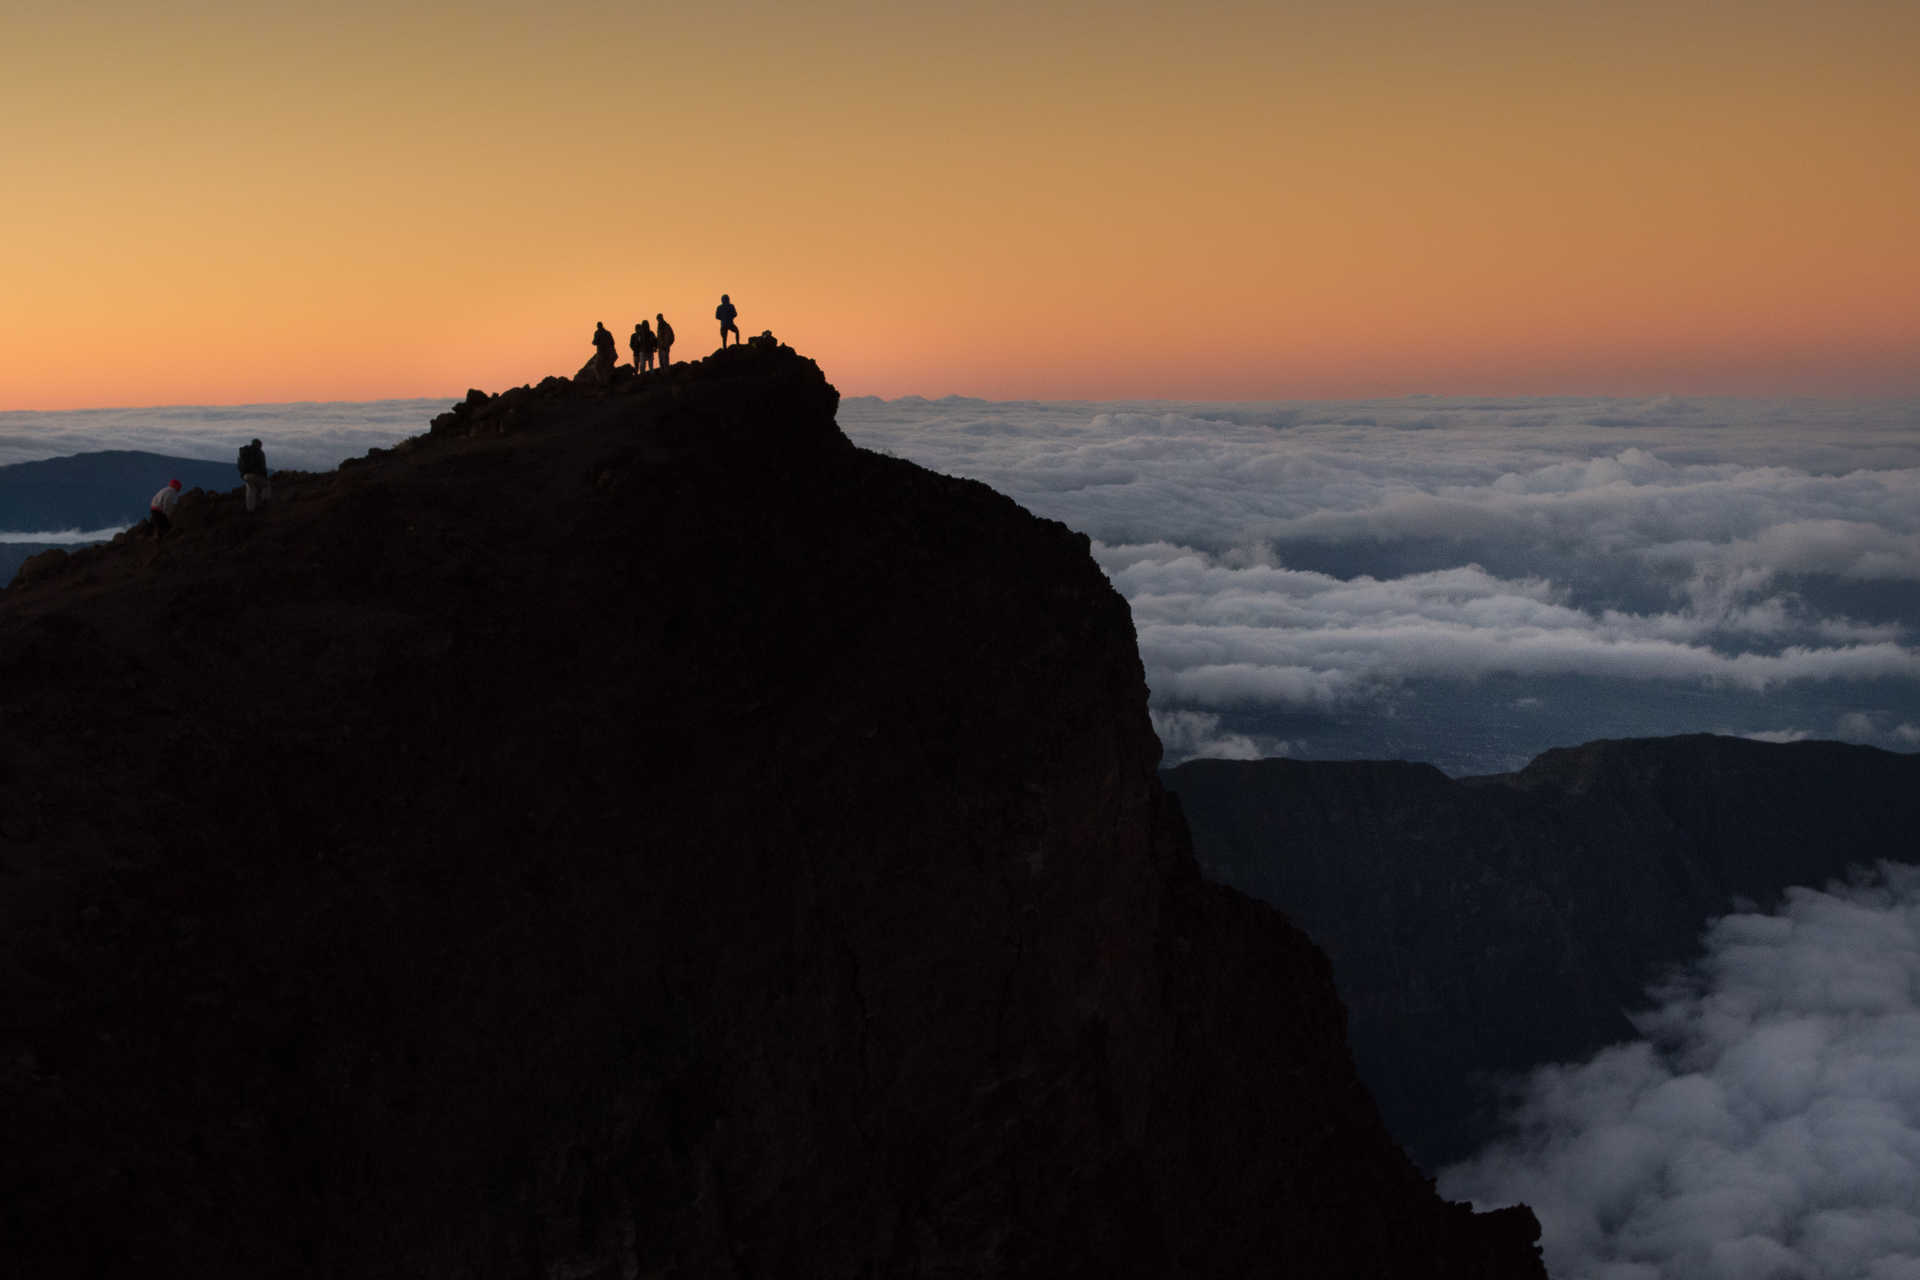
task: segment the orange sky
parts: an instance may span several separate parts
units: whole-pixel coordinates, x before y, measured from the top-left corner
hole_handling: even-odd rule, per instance
[[[683,357],[710,349],[718,293],[731,292],[748,334],[768,328],[817,360],[846,394],[1248,399],[1440,392],[1920,392],[1920,4],[1902,0],[1414,4],[1400,0],[944,5],[744,0],[679,7],[496,0],[417,13],[400,3],[24,2],[0,14],[0,409],[441,395],[577,370],[597,319],[621,336],[658,310],[675,322]]]

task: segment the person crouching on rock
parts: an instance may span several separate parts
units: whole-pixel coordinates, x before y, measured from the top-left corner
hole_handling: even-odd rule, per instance
[[[655,334],[658,347],[659,368],[665,370],[670,362],[670,348],[674,339],[674,333],[671,326],[665,320],[663,314],[657,313]]]
[[[255,511],[257,503],[270,499],[271,487],[263,448],[260,439],[255,438],[246,446],[241,447],[238,454],[238,469],[242,475],[245,488],[245,505],[248,512]]]
[[[148,524],[152,538],[157,541],[165,536],[171,528],[171,516],[177,504],[181,483],[177,478],[169,481],[167,486],[158,491],[150,501]]]
[[[727,347],[727,336],[731,331],[736,347],[740,342],[740,334],[736,322],[737,311],[727,295],[723,294],[715,313],[716,318],[720,324],[721,350]]]
[[[602,322],[597,322],[595,332],[592,339],[596,352],[594,365],[596,380],[602,385],[610,385],[612,373],[617,357],[617,351],[615,341]]]
[[[651,370],[657,345],[656,339],[647,321],[642,320],[636,326],[629,340],[634,356],[634,366],[636,373]]]

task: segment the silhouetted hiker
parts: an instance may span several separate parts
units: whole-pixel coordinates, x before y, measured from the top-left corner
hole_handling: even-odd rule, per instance
[[[614,338],[601,322],[597,322],[595,332],[592,340],[596,350],[595,365],[595,377],[603,385],[610,383],[612,373],[617,357],[617,350]]]
[[[634,357],[634,367],[637,373],[651,369],[657,344],[655,337],[647,322],[643,320],[637,324],[630,338],[630,344]]]
[[[727,336],[730,331],[733,335],[735,346],[740,344],[740,333],[735,322],[737,312],[727,295],[723,294],[715,313],[716,318],[720,323],[721,349],[725,350],[727,343]]]
[[[150,502],[148,524],[151,535],[156,541],[164,537],[171,527],[171,516],[177,504],[181,483],[177,478],[169,481],[168,485],[157,492]]]
[[[672,327],[666,322],[662,314],[656,313],[656,338],[658,346],[659,367],[663,370],[667,368],[670,362],[670,348],[674,339]]]
[[[271,497],[271,487],[263,448],[260,439],[254,438],[249,445],[241,447],[238,453],[238,468],[243,477],[246,509],[250,512],[254,511],[258,502],[263,502]]]

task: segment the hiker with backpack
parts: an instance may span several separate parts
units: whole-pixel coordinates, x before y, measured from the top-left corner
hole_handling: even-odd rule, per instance
[[[171,516],[176,507],[182,483],[176,478],[169,481],[168,485],[157,492],[150,501],[147,525],[150,536],[156,541],[162,539],[171,529]]]
[[[651,370],[658,343],[647,322],[643,320],[636,325],[630,340],[636,373]]]
[[[673,329],[664,318],[663,314],[657,313],[655,335],[658,346],[659,367],[664,371],[670,363],[670,348],[674,339]]]
[[[720,324],[721,350],[725,350],[727,343],[727,335],[731,331],[736,347],[740,342],[740,334],[736,322],[737,311],[727,295],[723,294],[715,313],[716,318]]]
[[[247,512],[253,512],[258,502],[263,502],[271,496],[270,479],[261,441],[257,438],[239,449],[237,463],[245,488],[245,504]]]

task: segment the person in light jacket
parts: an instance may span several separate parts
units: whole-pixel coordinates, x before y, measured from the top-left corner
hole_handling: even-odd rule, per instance
[[[150,501],[148,523],[151,536],[157,541],[162,538],[170,531],[172,514],[176,508],[182,483],[177,478],[169,481],[168,485],[157,492]]]

